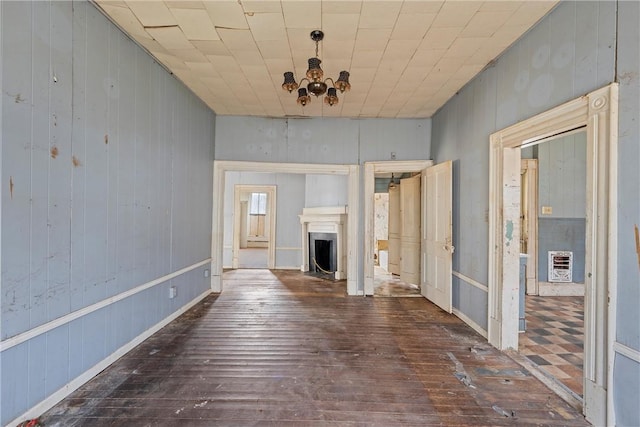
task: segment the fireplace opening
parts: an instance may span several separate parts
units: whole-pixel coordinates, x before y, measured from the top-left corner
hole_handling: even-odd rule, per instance
[[[337,235],[334,233],[309,233],[309,271],[312,272],[322,274],[334,274],[337,269]]]

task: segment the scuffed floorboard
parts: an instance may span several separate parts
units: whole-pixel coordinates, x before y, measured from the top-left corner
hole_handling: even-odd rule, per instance
[[[352,426],[435,425],[458,426],[544,425],[571,426],[589,425],[582,416],[511,359],[491,347],[470,328],[422,298],[381,298],[345,297],[345,281],[328,281],[290,271],[238,270],[225,272],[223,293],[209,297],[125,356],[41,417],[43,425],[148,426],[320,426],[329,425]]]

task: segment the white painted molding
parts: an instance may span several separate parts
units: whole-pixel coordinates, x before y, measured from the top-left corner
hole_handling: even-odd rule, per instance
[[[478,333],[486,339],[488,335],[487,336],[487,331],[470,318],[465,314],[456,308],[452,308],[452,313],[459,318]]]
[[[37,418],[94,377],[95,376],[134,348],[148,338],[177,318],[195,305],[212,292],[207,290],[160,322],[145,331],[104,359],[83,373],[39,403],[6,425],[11,426],[15,426],[26,420]]]
[[[615,352],[624,356],[636,362],[636,363],[640,363],[640,351],[627,346],[621,343],[616,341],[613,346]]]
[[[197,263],[151,281],[144,284],[108,298],[63,316],[56,319],[4,340],[0,344],[0,353],[8,349],[54,329],[65,324],[117,302],[150,288],[179,276],[190,271],[210,263],[211,257]]]
[[[488,292],[488,287],[463,274],[453,270],[452,275],[460,279],[466,283],[475,287],[485,292]]]

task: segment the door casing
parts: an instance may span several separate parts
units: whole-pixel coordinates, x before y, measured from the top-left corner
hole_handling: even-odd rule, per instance
[[[359,185],[359,165],[351,165],[284,163],[214,160],[213,183],[212,237],[211,242],[211,292],[221,292],[223,287],[222,279],[223,267],[225,176],[227,172],[256,172],[279,173],[344,175],[348,176],[348,193],[347,260],[347,295],[358,295],[358,258],[360,251],[358,239]]]
[[[492,134],[490,140],[489,236],[488,331],[489,343],[500,349],[518,349],[519,236],[521,147],[585,126],[587,134],[587,217],[585,270],[585,311],[584,388],[583,411],[587,419],[595,425],[616,425],[611,392],[612,388],[616,313],[617,279],[617,144],[618,84],[612,84]]]

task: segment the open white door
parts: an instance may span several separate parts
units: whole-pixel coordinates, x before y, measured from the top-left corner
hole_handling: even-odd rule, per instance
[[[401,233],[400,196],[400,186],[398,185],[389,188],[388,227],[388,271],[393,274],[400,275],[400,251]]]
[[[448,161],[428,168],[423,174],[423,199],[425,204],[423,218],[422,247],[424,252],[421,290],[421,294],[450,314],[452,310],[452,256],[454,249],[452,238],[452,162]]]
[[[421,176],[417,175],[412,177],[401,180],[400,189],[400,207],[401,227],[400,250],[400,278],[403,282],[415,284],[420,284],[420,255],[421,251],[420,247],[421,225]]]

